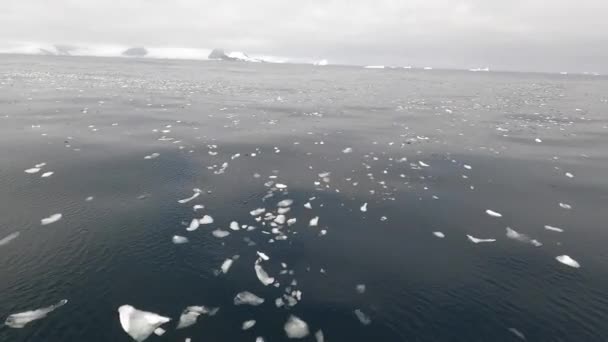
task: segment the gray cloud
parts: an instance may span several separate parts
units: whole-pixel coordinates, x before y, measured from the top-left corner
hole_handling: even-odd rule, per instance
[[[220,47],[257,53],[306,58],[327,58],[336,63],[417,65],[431,65],[437,67],[474,67],[488,65],[495,69],[596,71],[607,72],[608,48],[608,0],[464,0],[460,1],[446,0],[311,0],[301,1],[267,0],[250,1],[228,0],[203,1],[191,0],[134,0],[124,1],[92,0],[4,0],[0,14],[0,40],[7,42],[27,41],[69,44],[110,44],[207,48]]]

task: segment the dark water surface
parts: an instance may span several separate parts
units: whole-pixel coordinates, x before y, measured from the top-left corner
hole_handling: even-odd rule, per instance
[[[46,307],[65,298],[69,303],[20,329],[0,326],[0,341],[90,342],[131,340],[119,323],[117,308],[125,304],[173,318],[164,337],[152,336],[147,341],[255,341],[259,335],[269,342],[288,340],[282,327],[291,313],[309,324],[311,342],[315,332],[322,329],[326,341],[518,341],[517,331],[529,341],[607,341],[608,335],[608,83],[606,78],[558,75],[362,69],[342,67],[79,58],[1,56],[0,61],[0,240],[19,231],[19,236],[0,245],[0,320],[14,313]],[[277,202],[288,198],[294,201],[285,218],[297,218],[295,225],[271,228],[270,220],[257,222],[250,212],[258,207],[277,215]],[[182,309],[193,304],[221,308],[215,317],[201,316],[195,326],[175,330]],[[258,250],[271,258],[261,264],[278,285],[263,286],[254,273]],[[260,306],[234,306],[233,297],[245,289],[267,300]],[[301,291],[301,300],[291,309],[274,305],[285,292]],[[186,232],[191,219],[211,215],[215,223]],[[240,255],[227,274],[216,275],[224,259]],[[565,254],[580,263],[578,269],[555,260]],[[233,220],[258,229],[233,231],[228,228]],[[183,205],[177,201],[192,196],[194,187],[203,190],[199,197]],[[61,220],[41,226],[42,219],[61,212]],[[372,322],[364,326],[354,313],[359,308]],[[221,240],[210,233],[219,228],[231,233]],[[172,244],[174,234],[188,237],[187,244]],[[527,237],[507,238],[506,226]],[[241,331],[243,321],[257,320],[253,329]],[[472,243],[467,235],[496,242]],[[45,162],[37,174],[23,172]],[[319,217],[318,227],[308,227],[313,217]],[[563,233],[545,229],[545,225],[562,228]],[[356,291],[357,284],[365,284],[365,293]],[[204,204],[204,210],[193,211],[194,204]],[[488,208],[503,217],[487,215]],[[157,152],[155,160],[143,158]]]

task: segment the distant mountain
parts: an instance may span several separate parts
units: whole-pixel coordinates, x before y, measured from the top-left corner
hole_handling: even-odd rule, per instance
[[[134,48],[130,48],[122,52],[122,56],[133,57],[143,57],[147,55],[148,54],[148,50],[143,47],[132,47]]]

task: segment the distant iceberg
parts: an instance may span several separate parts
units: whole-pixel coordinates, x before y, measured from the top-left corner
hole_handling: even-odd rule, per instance
[[[382,65],[368,65],[370,66],[366,66],[363,68],[370,69],[383,69],[386,67]]]
[[[318,61],[317,61],[313,63],[316,66],[327,66],[329,64],[328,61],[329,60],[323,59]]]
[[[484,67],[486,68],[475,68],[469,69],[469,71],[474,72],[488,72],[490,71],[489,67]]]
[[[122,52],[121,56],[134,57],[144,57],[148,54],[148,50],[146,48],[142,47],[131,47],[133,48],[129,48]]]

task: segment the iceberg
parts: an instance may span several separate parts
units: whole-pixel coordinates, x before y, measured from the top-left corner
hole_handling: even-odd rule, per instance
[[[23,328],[27,324],[35,320],[41,319],[47,316],[49,313],[66,304],[68,301],[67,299],[63,299],[57,303],[48,307],[38,309],[19,313],[12,314],[7,317],[5,321],[5,325],[11,328]]]
[[[130,305],[124,305],[118,308],[120,323],[124,331],[136,341],[141,342],[148,338],[153,332],[163,324],[169,322],[172,318],[161,316],[155,313],[138,310]]]

